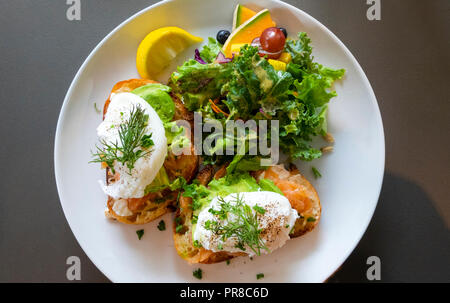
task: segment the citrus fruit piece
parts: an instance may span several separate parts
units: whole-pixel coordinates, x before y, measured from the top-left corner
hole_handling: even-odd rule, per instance
[[[142,41],[139,46],[137,51],[136,64],[138,72],[143,79],[150,79],[156,77],[160,72],[164,70],[177,55],[191,45],[203,41],[202,38],[194,36],[183,29],[176,27],[163,27],[149,33]]]

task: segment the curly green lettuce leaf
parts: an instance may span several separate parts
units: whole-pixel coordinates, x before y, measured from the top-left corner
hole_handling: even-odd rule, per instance
[[[313,61],[312,51],[312,47],[310,46],[311,40],[305,32],[299,32],[298,35],[298,40],[287,40],[285,50],[291,55],[293,64],[298,65],[300,69],[309,71],[314,70],[316,65]]]
[[[261,87],[263,86],[260,79],[263,75],[264,70],[259,74],[255,72],[255,68],[261,60],[257,52],[257,48],[246,46],[240,49],[240,55],[235,58],[232,64],[233,68],[232,76],[227,84],[223,89],[226,93],[226,99],[225,103],[228,107],[229,111],[234,117],[248,119],[253,111],[258,109],[258,102],[261,97]],[[270,80],[264,82],[266,86],[271,85]]]
[[[256,47],[246,45],[240,49],[240,54],[233,62],[233,77],[223,91],[228,91],[226,103],[231,113],[236,118],[248,119],[255,115],[261,107],[268,113],[274,114],[281,106],[281,105],[288,97],[289,88],[293,81],[291,74],[281,71],[276,71],[268,61],[260,57]]]
[[[318,73],[305,74],[302,81],[300,83],[297,79],[294,83],[295,88],[298,94],[298,99],[302,100],[304,103],[313,105],[316,107],[320,107],[328,103],[332,97],[338,96],[335,91],[329,91],[335,80],[341,79],[345,72],[344,70],[334,70],[327,68],[319,67]]]
[[[232,70],[229,64],[221,64],[215,63],[205,64],[201,64],[196,61],[191,59],[178,68],[171,76],[171,86],[176,93],[180,94],[187,109],[194,111],[201,109],[203,105],[207,103],[209,99],[214,99],[220,97],[222,88],[230,79]]]
[[[209,63],[213,63],[214,61],[222,50],[221,46],[217,40],[211,37],[208,38],[208,42],[200,51],[200,55],[202,59]]]

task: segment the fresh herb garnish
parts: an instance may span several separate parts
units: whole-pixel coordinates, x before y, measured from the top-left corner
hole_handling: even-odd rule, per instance
[[[96,103],[94,103],[94,108],[97,113],[100,114],[101,112],[98,108]]]
[[[230,265],[230,260],[226,260],[226,265]]]
[[[137,230],[136,233],[138,237],[139,241],[141,239],[144,234],[144,230],[142,228],[141,230]]]
[[[129,120],[120,125],[118,132],[120,142],[111,143],[104,140],[100,141],[102,147],[97,146],[97,152],[93,154],[94,159],[89,163],[106,163],[111,170],[113,174],[115,173],[114,164],[116,161],[128,167],[130,175],[135,163],[138,159],[148,155],[151,151],[145,150],[153,144],[153,142],[150,135],[145,135],[145,129],[148,123],[148,117],[140,106],[137,106],[132,109]]]
[[[183,228],[182,221],[181,217],[177,217],[175,218],[176,228],[176,233],[180,233],[181,232]]]
[[[265,209],[257,205],[253,206],[253,209],[260,214],[264,215],[266,211]]]
[[[295,230],[295,224],[291,229],[289,233],[289,234],[293,234]]]
[[[316,220],[316,218],[312,217],[308,217],[307,220],[307,222],[315,222]]]
[[[186,197],[192,198],[192,203],[190,207],[194,211],[201,208],[203,204],[202,201],[205,198],[210,194],[210,191],[204,186],[199,184],[198,179],[194,179],[189,185],[185,184],[183,185],[183,189],[184,191],[182,195]]]
[[[161,220],[158,225],[157,228],[161,231],[167,230],[166,229],[165,221],[163,220]]]
[[[151,138],[152,134],[148,135],[144,135],[141,140],[141,147],[146,148],[147,148],[154,145],[154,143],[152,139]]]
[[[193,246],[197,248],[201,248],[202,246],[199,242],[198,240],[194,240],[193,242]]]
[[[321,177],[322,177],[322,176],[318,169],[314,167],[312,167],[312,171],[314,175],[315,178],[317,179]]]
[[[202,279],[202,270],[199,268],[193,272],[193,276],[197,278],[198,279]]]
[[[264,274],[262,273],[260,273],[256,275],[257,280],[264,278]]]
[[[251,207],[245,203],[240,195],[237,195],[233,203],[227,202],[222,198],[218,198],[220,209],[218,210],[209,209],[209,211],[216,216],[218,220],[209,220],[204,223],[205,229],[213,231],[216,234],[221,236],[222,242],[224,242],[231,237],[236,237],[238,242],[235,247],[245,251],[247,245],[255,254],[260,255],[263,249],[269,252],[269,250],[260,236],[262,231],[259,227],[259,223],[258,212],[253,212]],[[229,220],[228,214],[232,214],[233,219]]]

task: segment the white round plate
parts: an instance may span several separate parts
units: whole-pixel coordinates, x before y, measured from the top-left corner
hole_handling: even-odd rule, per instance
[[[75,236],[83,249],[96,266],[113,282],[198,282],[191,273],[200,266],[205,274],[201,282],[256,282],[256,273],[265,273],[265,278],[260,282],[322,282],[335,272],[356,246],[368,226],[376,206],[383,178],[385,149],[382,121],[374,93],[361,67],[343,43],[323,25],[303,11],[282,2],[269,0],[248,1],[198,0],[175,0],[158,3],[138,13],[113,30],[90,54],[75,77],[64,101],[58,122],[55,145],[55,171],[58,190],[64,213]],[[104,177],[104,172],[96,164],[89,164],[91,153],[97,141],[96,128],[103,118],[94,110],[94,102],[101,109],[113,85],[118,81],[138,77],[135,65],[136,50],[141,40],[152,30],[165,26],[177,26],[204,38],[215,35],[218,30],[231,28],[233,11],[238,2],[255,9],[268,8],[277,24],[286,28],[291,36],[300,31],[306,31],[312,40],[316,61],[330,67],[346,69],[346,78],[335,85],[338,96],[331,101],[329,113],[329,129],[336,141],[334,151],[311,163],[300,163],[300,169],[316,188],[321,199],[323,212],[319,226],[312,232],[302,237],[291,240],[282,248],[267,256],[258,257],[251,260],[242,257],[235,259],[227,266],[225,262],[212,265],[191,266],[178,256],[173,245],[171,228],[172,214],[164,216],[168,229],[162,232],[157,229],[158,220],[144,226],[129,226],[108,220],[104,216],[106,198],[97,182]],[[180,55],[160,80],[164,81],[176,65],[193,56],[193,48]],[[315,181],[311,173],[311,164],[318,168],[323,177]],[[139,241],[135,230],[145,229],[145,235]]]

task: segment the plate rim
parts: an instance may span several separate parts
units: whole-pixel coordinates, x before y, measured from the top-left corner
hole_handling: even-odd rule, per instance
[[[372,209],[370,209],[370,215],[365,223],[358,236],[358,240],[353,245],[348,247],[342,261],[338,262],[336,267],[329,271],[330,273],[323,278],[321,282],[326,282],[339,271],[342,266],[358,245],[366,232],[369,225],[372,220],[375,211],[378,204],[384,178],[386,153],[385,146],[385,138],[384,127],[380,110],[377,99],[369,80],[361,66],[354,56],[343,42],[329,29],[319,21],[308,13],[288,3],[278,0],[267,0],[286,7],[290,10],[296,10],[310,18],[319,28],[333,39],[345,53],[355,67],[357,72],[370,94],[370,101],[376,110],[375,115],[375,123],[380,132],[379,134],[381,138],[379,149],[380,157],[380,164],[381,168],[377,177],[379,183],[373,185],[377,187],[376,194],[376,202],[372,204]],[[114,35],[126,25],[138,17],[157,7],[170,2],[180,1],[178,0],[163,0],[147,7],[133,14],[118,25],[103,38],[93,49],[86,58],[78,70],[73,79],[66,94],[58,116],[54,142],[54,173],[57,189],[60,204],[63,210],[64,215],[73,235],[84,252],[90,260],[105,277],[114,283],[118,281],[112,277],[108,276],[84,246],[74,231],[66,209],[62,200],[61,184],[59,171],[61,170],[60,164],[60,146],[61,126],[64,122],[67,113],[66,109],[81,75],[83,73],[93,57],[104,44]]]

